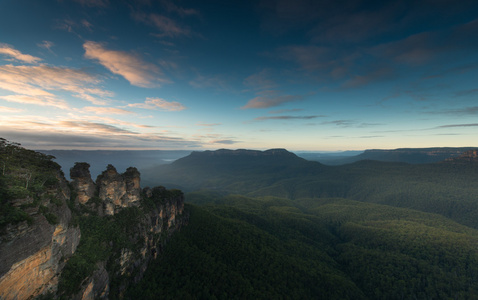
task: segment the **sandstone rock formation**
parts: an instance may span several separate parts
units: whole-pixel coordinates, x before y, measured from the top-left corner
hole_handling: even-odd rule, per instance
[[[83,163],[75,163],[74,167],[70,168],[70,177],[72,180],[71,184],[76,191],[77,195],[76,201],[81,204],[84,204],[90,200],[95,194],[96,188],[95,184],[91,178],[91,175],[89,169],[90,165],[87,163],[81,162]]]
[[[59,275],[64,266],[67,259],[75,252],[80,240],[80,228],[71,224],[71,212],[65,202],[71,196],[63,175],[58,174],[59,182],[40,198],[45,199],[55,199],[55,203],[45,200],[42,204],[43,210],[47,209],[57,217],[57,224],[51,224],[38,208],[31,209],[32,225],[25,221],[15,224],[8,224],[0,238],[0,299],[27,299],[49,291],[56,292]]]
[[[168,237],[188,220],[183,217],[184,199],[181,191],[169,191],[163,188],[145,189],[147,206],[139,207],[143,203],[140,182],[140,174],[136,168],[128,168],[125,173],[119,174],[113,166],[108,165],[107,170],[97,177],[96,183],[92,181],[88,163],[77,163],[69,170],[72,181],[69,185],[59,167],[53,167],[53,172],[57,171],[55,183],[50,185],[37,185],[38,191],[7,200],[10,206],[25,214],[20,222],[0,223],[0,283],[0,299],[31,299],[48,293],[56,297],[72,299],[97,299],[120,298],[127,287],[141,279],[150,261],[156,258]],[[106,260],[92,262],[97,265],[92,272],[78,281],[78,290],[67,293],[58,286],[70,264],[81,251],[75,252],[80,243],[80,227],[76,224],[89,217],[104,220],[110,224],[120,220],[115,230],[124,234],[121,241],[111,239],[107,236],[102,242],[111,254]],[[134,222],[124,225],[128,220],[128,212],[135,216]],[[114,216],[110,218],[102,218],[105,214]],[[73,208],[73,213],[67,204]],[[72,195],[77,196],[70,200]]]

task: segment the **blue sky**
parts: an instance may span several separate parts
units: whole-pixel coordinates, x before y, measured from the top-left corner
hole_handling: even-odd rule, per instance
[[[0,136],[34,149],[186,149],[190,150],[230,148],[309,150],[326,151],[383,148],[448,146],[475,146],[478,134],[478,3],[474,1],[345,1],[281,0],[236,1],[109,0],[5,0],[0,3]]]

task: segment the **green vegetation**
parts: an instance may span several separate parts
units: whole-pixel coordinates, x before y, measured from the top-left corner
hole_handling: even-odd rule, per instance
[[[56,204],[58,207],[62,204],[60,200],[48,194],[48,189],[58,184],[57,176],[61,174],[61,170],[59,165],[52,161],[54,157],[23,148],[20,144],[8,141],[0,137],[0,228],[10,223],[14,224],[19,222],[26,221],[32,225],[33,219],[26,211],[26,209],[33,208],[38,208],[42,205]],[[52,212],[46,212],[44,208],[42,212],[51,224],[56,224],[59,218]]]
[[[102,217],[92,214],[78,217],[81,233],[81,241],[74,255],[68,261],[61,275],[59,285],[60,294],[71,295],[79,291],[82,281],[90,275],[97,269],[97,263],[104,261],[109,263],[114,266],[114,260],[118,259],[121,249],[126,248],[135,251],[139,250],[139,242],[135,236],[135,229],[140,226],[144,217],[144,212],[138,207],[125,208],[113,216],[108,216]]]
[[[251,299],[291,298],[302,299],[468,299],[478,296],[478,231],[459,224],[441,216],[412,210],[337,198],[321,199],[299,199],[295,201],[271,197],[251,198],[240,196],[228,196],[202,206],[188,205],[191,214],[189,225],[171,239],[161,258],[150,266],[142,282],[129,290],[128,297],[135,299],[154,299],[158,297],[166,299]],[[205,200],[196,193],[190,200]]]

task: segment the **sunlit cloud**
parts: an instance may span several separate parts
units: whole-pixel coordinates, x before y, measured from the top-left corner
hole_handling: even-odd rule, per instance
[[[122,76],[133,85],[141,87],[155,87],[159,86],[159,83],[165,83],[169,82],[164,76],[161,71],[156,65],[144,62],[144,61],[135,55],[126,52],[106,49],[102,44],[90,41],[88,41],[83,44],[83,48],[85,49],[85,58],[96,60],[102,65],[113,73]]]
[[[66,91],[71,93],[76,97],[83,99],[97,105],[103,105],[108,102],[103,97],[109,97],[114,96],[112,92],[100,89],[94,86],[100,83],[99,79],[83,71],[67,68],[56,67],[44,65],[34,66],[22,66],[4,65],[0,67],[0,89],[10,91],[20,95],[24,95],[34,97],[43,97],[44,103],[51,103],[54,99],[58,104],[61,100],[57,99],[53,92],[58,91]]]
[[[16,113],[24,111],[23,109],[13,108],[2,106],[0,106],[0,112],[5,113]]]
[[[121,108],[107,107],[94,107],[88,106],[90,107],[86,107],[82,108],[82,111],[91,112],[100,115],[111,115],[115,114],[120,115],[131,114],[135,114],[132,112]]]
[[[7,44],[4,44],[0,43],[0,54],[10,57],[12,59],[23,62],[32,64],[40,62],[43,59],[36,57],[26,54],[21,53],[20,51],[15,49],[11,46]]]
[[[174,101],[170,102],[164,99],[160,98],[147,98],[147,100],[143,103],[137,103],[129,104],[126,106],[131,107],[146,109],[152,109],[154,110],[159,109],[169,111],[181,111],[185,109],[186,109],[186,107],[180,103]]]
[[[255,108],[253,109],[262,108],[266,108],[278,106],[285,103],[298,101],[303,100],[304,97],[300,95],[281,95],[276,91],[265,91],[261,95],[254,98],[248,101],[248,103],[244,106],[240,108],[244,109],[248,109]]]
[[[30,105],[33,104],[33,105],[48,106],[54,107],[67,110],[69,107],[66,101],[59,99],[54,98],[56,97],[37,97],[25,95],[9,95],[5,96],[0,96],[0,99],[10,102],[12,102]]]

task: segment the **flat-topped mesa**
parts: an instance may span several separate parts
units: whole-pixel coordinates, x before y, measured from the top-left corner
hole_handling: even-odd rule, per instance
[[[96,186],[92,179],[91,180],[91,175],[89,169],[90,165],[85,162],[76,162],[74,167],[70,168],[70,177],[72,180],[71,184],[72,184],[77,193],[77,198],[76,196],[75,202],[82,204],[84,204],[90,200],[94,195],[96,190]]]
[[[96,184],[98,191],[98,195],[101,200],[103,200],[105,210],[105,214],[112,215],[120,209],[126,207],[137,205],[140,198],[141,191],[140,184],[140,174],[138,170],[132,167],[128,168],[126,172],[122,174],[119,174],[114,166],[108,164],[107,170],[103,172],[97,177]]]

